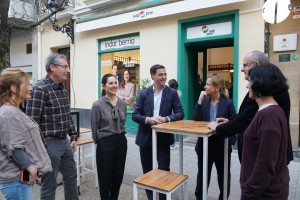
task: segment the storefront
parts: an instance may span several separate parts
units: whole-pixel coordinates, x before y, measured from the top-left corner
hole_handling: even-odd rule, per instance
[[[168,74],[168,80],[175,79],[179,81],[179,88],[182,92],[181,100],[186,114],[186,119],[190,119],[192,110],[207,77],[211,74],[216,73],[222,76],[227,83],[228,89],[232,90],[232,95],[237,111],[247,91],[246,87],[247,83],[241,71],[244,56],[254,50],[264,51],[265,37],[264,26],[261,10],[264,1],[258,0],[247,1],[239,0],[205,1],[191,0],[168,2],[161,5],[150,6],[152,0],[145,8],[145,4],[129,1],[117,6],[87,14],[81,15],[83,8],[76,9],[75,34],[75,44],[70,44],[68,39],[60,33],[51,31],[52,27],[48,25],[44,25],[41,41],[42,45],[41,61],[51,52],[56,52],[61,48],[70,47],[71,83],[71,99],[72,107],[81,110],[81,125],[89,128],[89,114],[92,103],[101,96],[101,79],[104,73],[111,73],[112,64],[118,64],[118,73],[122,75],[125,69],[129,69],[131,74],[131,80],[135,85],[135,94],[140,87],[142,79],[150,78],[149,68],[155,64],[161,64],[165,66]],[[283,71],[290,80],[291,103],[293,108],[291,112],[291,128],[294,147],[298,147],[299,139],[299,74],[297,68],[299,60],[292,60],[288,63],[279,63]],[[292,33],[291,27],[300,27],[293,21],[282,28],[270,27],[271,31],[283,34]],[[270,60],[275,63],[278,59],[278,53],[270,52]],[[283,65],[291,63],[291,70]],[[128,109],[129,117],[132,112]],[[44,68],[41,73],[45,75]],[[156,0],[155,2],[164,2]]]

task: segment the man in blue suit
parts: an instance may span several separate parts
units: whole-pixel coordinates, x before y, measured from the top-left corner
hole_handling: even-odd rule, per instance
[[[150,73],[153,80],[154,84],[147,89],[140,92],[132,117],[133,121],[139,124],[136,139],[136,143],[140,149],[141,162],[144,174],[152,170],[152,131],[151,126],[172,121],[182,120],[184,117],[184,112],[176,90],[165,85],[167,77],[166,69],[163,65],[156,64],[150,68]],[[163,170],[170,171],[170,144],[174,143],[174,138],[172,134],[164,133],[158,133],[157,138],[157,156],[158,168]],[[152,192],[147,190],[147,197],[151,200],[153,197]],[[165,195],[160,195],[160,199],[165,199]]]

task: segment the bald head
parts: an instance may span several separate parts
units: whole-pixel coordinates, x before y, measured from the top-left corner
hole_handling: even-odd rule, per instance
[[[257,51],[253,51],[249,53],[244,57],[247,57],[250,62],[253,62],[257,64],[255,65],[261,65],[263,66],[268,64],[269,63],[269,59],[268,58],[263,52]]]
[[[243,61],[243,69],[242,67],[241,72],[243,72],[245,76],[245,79],[248,80],[248,71],[252,68],[258,66],[266,66],[269,62],[268,57],[263,53],[259,51],[251,51],[253,52],[248,53],[245,57]]]

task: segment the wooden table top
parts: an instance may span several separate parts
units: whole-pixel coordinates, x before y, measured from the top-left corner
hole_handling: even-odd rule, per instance
[[[80,136],[77,141],[77,145],[79,145],[77,146],[91,143],[94,143],[94,140],[93,139],[82,136]]]
[[[197,136],[198,135],[209,135],[214,134],[214,131],[208,128],[208,126],[207,126],[209,122],[205,121],[184,120],[178,120],[180,121],[176,121],[165,123],[152,126],[152,130],[153,129],[159,132],[176,133],[184,133],[193,135]]]
[[[72,109],[70,111],[71,114],[76,114],[80,113],[80,110]]]
[[[86,128],[80,128],[80,134],[87,133],[91,132],[93,130]]]

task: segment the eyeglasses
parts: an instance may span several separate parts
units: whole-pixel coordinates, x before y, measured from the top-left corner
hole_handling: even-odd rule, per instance
[[[62,68],[66,69],[70,69],[70,66],[68,65],[54,64],[53,65],[62,67]]]
[[[257,62],[247,62],[249,63],[244,63],[243,66],[244,68],[251,64],[255,63]]]

